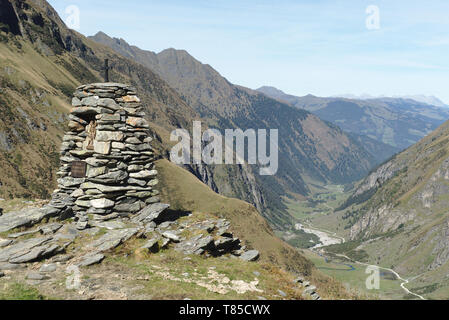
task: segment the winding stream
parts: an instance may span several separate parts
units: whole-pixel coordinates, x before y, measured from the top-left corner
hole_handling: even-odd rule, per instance
[[[332,232],[323,229],[319,230],[311,226],[305,227],[302,224],[298,223],[294,226],[298,230],[302,230],[307,233],[312,233],[319,237],[321,243],[309,249],[326,259],[327,259],[324,255],[320,254],[317,249],[326,246],[334,244],[340,244],[346,242],[345,238],[339,236]],[[422,300],[426,300],[424,297],[409,290],[409,289],[404,286],[409,283],[411,279],[404,279],[395,271],[393,269],[377,266],[379,269],[388,271],[392,273],[402,282],[400,285],[403,290],[408,294],[415,296]],[[341,254],[337,254],[335,255],[346,259],[354,263],[365,266],[371,266],[369,264],[354,260],[345,255]],[[354,271],[355,269],[352,265],[346,264],[342,264],[349,267],[352,268],[346,271]],[[412,278],[416,279],[417,277]]]

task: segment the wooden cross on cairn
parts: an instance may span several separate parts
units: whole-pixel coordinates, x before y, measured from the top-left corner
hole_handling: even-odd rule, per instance
[[[113,67],[110,67],[109,64],[109,59],[105,59],[104,62],[104,69],[103,67],[104,75],[104,80],[105,82],[109,82],[109,70],[113,69]]]

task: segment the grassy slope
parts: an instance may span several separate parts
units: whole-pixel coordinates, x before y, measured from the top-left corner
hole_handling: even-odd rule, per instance
[[[166,160],[159,160],[157,164],[161,182],[159,189],[161,189],[165,201],[171,204],[171,209],[178,210],[205,213],[228,219],[232,222],[233,231],[249,246],[253,247],[261,252],[262,260],[272,262],[286,267],[291,270],[310,274],[312,269],[312,264],[297,253],[295,249],[287,245],[275,237],[267,222],[264,220],[253,206],[238,199],[227,198],[217,194],[200,181],[194,176],[188,172]]]
[[[0,79],[2,83],[2,90],[0,94],[1,105],[0,132],[9,137],[14,146],[12,150],[0,153],[0,176],[4,187],[0,189],[0,197],[8,198],[12,196],[25,197],[23,196],[47,197],[54,185],[55,173],[50,167],[58,166],[58,147],[63,133],[61,120],[65,120],[63,116],[69,109],[69,102],[60,91],[49,84],[47,78],[51,79],[65,85],[74,87],[74,79],[65,72],[61,72],[60,68],[48,58],[38,54],[28,43],[23,43],[20,53],[14,51],[4,44],[0,42]],[[37,125],[44,124],[47,130],[31,129],[22,113],[18,111],[18,107]]]
[[[160,185],[163,200],[171,204],[171,209],[198,213],[210,214],[230,220],[234,233],[250,247],[257,249],[261,252],[261,261],[280,266],[290,272],[308,274],[319,289],[323,297],[342,298],[354,298],[355,296],[347,292],[340,284],[316,270],[312,263],[295,249],[275,236],[265,220],[261,217],[253,206],[240,200],[224,197],[213,192],[193,175],[166,160],[159,160],[156,165],[159,172]]]

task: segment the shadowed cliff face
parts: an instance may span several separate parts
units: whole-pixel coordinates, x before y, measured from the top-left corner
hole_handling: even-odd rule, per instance
[[[21,33],[19,25],[19,20],[16,14],[15,10],[10,1],[6,0],[0,0],[0,30],[7,33],[11,33],[15,35],[21,35]]]

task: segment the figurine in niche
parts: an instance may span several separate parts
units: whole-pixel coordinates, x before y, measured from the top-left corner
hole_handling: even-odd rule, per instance
[[[86,149],[89,150],[94,150],[94,141],[96,137],[96,129],[97,125],[96,121],[92,120],[93,121],[90,121],[89,125],[86,126],[86,130],[87,134],[86,141],[87,146]]]

